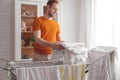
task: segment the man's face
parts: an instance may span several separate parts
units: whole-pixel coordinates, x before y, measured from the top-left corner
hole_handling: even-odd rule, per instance
[[[54,17],[57,13],[58,9],[58,4],[54,3],[52,4],[54,5],[50,6],[49,5],[48,14],[50,17]]]

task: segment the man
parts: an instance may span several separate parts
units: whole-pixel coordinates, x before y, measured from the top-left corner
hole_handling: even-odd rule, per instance
[[[38,17],[38,18],[34,20],[33,25],[33,32],[36,43],[34,47],[35,54],[34,56],[34,60],[46,60],[50,59],[52,53],[52,49],[60,50],[64,49],[62,45],[60,44],[61,40],[60,35],[60,30],[59,25],[54,19],[53,21],[53,17],[57,14],[59,3],[58,1],[53,0],[49,0],[47,3],[47,4],[44,16]]]

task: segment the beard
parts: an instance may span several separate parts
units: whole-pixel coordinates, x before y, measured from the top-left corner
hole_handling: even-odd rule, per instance
[[[56,14],[51,14],[50,12],[48,13],[49,17],[54,17],[55,15]]]

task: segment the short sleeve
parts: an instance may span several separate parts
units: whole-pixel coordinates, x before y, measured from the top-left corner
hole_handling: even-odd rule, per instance
[[[36,18],[33,22],[33,26],[32,27],[33,31],[41,30],[40,29],[40,21],[37,19]]]
[[[60,34],[60,27],[58,23],[58,27],[57,34]]]

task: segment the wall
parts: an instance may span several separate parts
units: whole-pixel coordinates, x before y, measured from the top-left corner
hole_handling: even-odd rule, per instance
[[[80,9],[79,11],[80,4],[80,0],[65,0],[63,1],[62,12],[62,36],[63,40],[67,41],[68,42],[72,42],[79,41],[78,37],[79,35],[79,30],[80,24],[79,23],[80,17],[79,19],[80,13]]]
[[[14,28],[13,30],[14,26],[13,25],[14,21],[13,12],[14,12],[13,3],[14,0],[0,0],[0,58],[2,58],[8,60],[12,60],[14,54],[13,53],[13,48],[14,38],[13,40]],[[62,37],[64,41],[67,41],[72,42],[70,41],[74,42],[79,40],[78,39],[77,37],[79,33],[79,24],[80,26],[79,21],[79,4],[80,0],[65,0],[63,1],[62,10],[62,27],[61,25],[62,31]],[[0,69],[0,80],[8,80],[6,76],[7,76],[7,73],[4,71]],[[0,66],[2,65],[6,65],[4,64],[6,63],[0,60]]]
[[[13,13],[13,8],[12,7],[13,3],[12,0],[0,0],[0,58],[7,59],[5,60],[10,60],[11,58],[11,56],[10,56],[12,53],[12,48],[11,50],[12,46],[12,41],[11,43],[12,39],[12,32],[11,31],[13,27],[12,20],[13,22],[13,15],[12,17]],[[0,69],[0,80],[8,80],[6,76],[7,76],[7,73],[4,71]],[[0,66],[3,65],[5,65],[6,62],[0,60]]]

